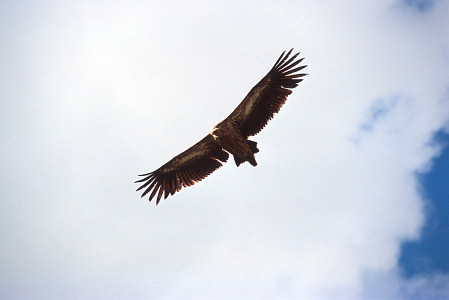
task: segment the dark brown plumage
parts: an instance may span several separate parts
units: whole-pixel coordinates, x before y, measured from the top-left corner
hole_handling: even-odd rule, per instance
[[[157,194],[157,205],[162,197],[166,198],[185,187],[194,185],[222,166],[222,162],[226,162],[231,152],[237,166],[246,161],[255,167],[257,164],[254,154],[259,152],[256,141],[249,141],[247,137],[258,134],[280,109],[292,91],[307,73],[296,73],[306,67],[306,65],[296,67],[304,58],[296,60],[298,53],[290,57],[293,48],[288,53],[283,52],[267,75],[256,85],[252,88],[248,94],[232,113],[224,120],[216,125],[206,137],[156,170],[150,173],[139,175],[145,177],[135,182],[143,183],[136,191],[144,189],[142,197],[151,192],[149,198],[150,202]]]

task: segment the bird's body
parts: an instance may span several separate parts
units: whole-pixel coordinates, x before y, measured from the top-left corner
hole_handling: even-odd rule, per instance
[[[231,152],[237,166],[246,161],[255,167],[257,163],[254,154],[258,152],[257,143],[248,139],[248,137],[257,134],[279,110],[285,102],[287,97],[302,79],[306,74],[294,74],[307,66],[294,67],[304,59],[295,60],[299,53],[289,58],[293,48],[287,54],[283,53],[269,72],[248,94],[232,113],[225,119],[213,127],[206,137],[153,172],[140,175],[145,177],[137,182],[144,182],[137,190],[144,189],[142,197],[151,191],[150,200],[157,195],[157,205],[163,194],[166,199],[169,194],[173,195],[183,187],[190,186],[200,181],[217,169],[222,166],[222,162],[226,162]]]
[[[238,124],[231,119],[227,118],[221,122],[214,126],[214,127],[210,133],[214,139],[215,143],[225,150],[233,155],[238,167],[242,162],[247,161],[254,166],[258,165],[255,159],[254,153],[258,152],[258,150],[254,152],[254,149],[251,149],[249,142],[253,142],[248,140],[242,134]]]

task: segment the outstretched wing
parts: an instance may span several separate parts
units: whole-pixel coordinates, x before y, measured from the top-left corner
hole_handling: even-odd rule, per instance
[[[141,197],[143,197],[151,191],[149,202],[157,193],[157,200],[156,204],[158,204],[163,194],[166,199],[169,194],[172,195],[183,187],[191,186],[200,181],[223,165],[221,162],[226,162],[230,155],[216,144],[212,136],[208,134],[205,138],[190,148],[175,157],[158,169],[150,173],[139,175],[140,176],[146,176],[142,179],[135,182],[137,183],[144,182],[137,190],[145,189]]]
[[[299,53],[290,57],[293,48],[287,53],[283,52],[276,62],[274,66],[260,82],[252,88],[246,97],[228,117],[233,119],[240,127],[242,134],[247,137],[259,133],[273,116],[277,113],[285,102],[288,96],[292,93],[292,90],[304,79],[300,78],[308,74],[302,73],[298,74],[297,72],[305,68],[306,65],[295,67],[304,59],[294,60],[298,57]]]

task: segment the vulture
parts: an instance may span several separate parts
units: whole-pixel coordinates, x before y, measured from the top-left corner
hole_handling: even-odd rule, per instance
[[[256,141],[248,140],[248,137],[258,134],[280,109],[292,91],[307,73],[297,73],[307,65],[300,65],[304,58],[297,59],[300,52],[291,56],[292,50],[283,52],[269,72],[253,87],[242,101],[228,117],[214,126],[212,130],[200,141],[185,151],[176,156],[153,172],[142,174],[143,178],[135,182],[143,184],[136,191],[143,190],[142,197],[150,193],[149,202],[157,195],[156,206],[160,201],[162,196],[167,197],[179,191],[184,187],[189,187],[200,181],[222,166],[222,163],[228,161],[229,153],[233,155],[237,167],[244,162],[248,162],[253,166],[257,165],[254,153],[259,152]]]

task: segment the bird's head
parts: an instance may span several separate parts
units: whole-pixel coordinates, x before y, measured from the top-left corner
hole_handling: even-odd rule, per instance
[[[218,127],[214,127],[211,131],[210,133],[214,138],[215,139],[219,139],[222,135],[221,131]]]

